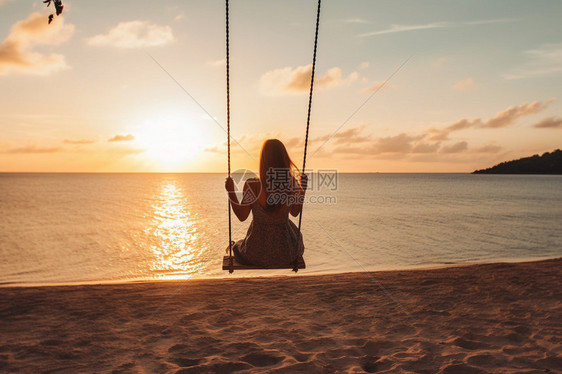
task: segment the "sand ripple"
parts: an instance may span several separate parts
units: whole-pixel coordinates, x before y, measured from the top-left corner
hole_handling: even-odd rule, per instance
[[[560,373],[562,366],[562,259],[514,264],[490,264],[432,270],[371,273],[403,308],[385,294],[368,274],[363,273],[302,277],[265,278],[111,285],[26,288],[0,288],[0,372],[13,372],[203,373],[254,372],[287,373],[365,372],[372,373]]]

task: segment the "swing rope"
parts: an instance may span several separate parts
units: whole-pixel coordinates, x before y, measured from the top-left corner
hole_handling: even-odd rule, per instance
[[[229,56],[229,0],[226,0],[226,80],[227,102],[227,137],[228,159],[228,178],[232,177],[231,176],[231,163],[230,140],[230,82],[230,73],[229,69],[230,65]],[[233,263],[232,248],[233,244],[232,237],[232,229],[231,208],[230,197],[227,198],[228,205],[229,243],[229,273],[233,273]]]
[[[313,57],[308,105],[307,119],[305,140],[303,162],[302,173],[304,173],[306,165],[307,149],[308,142],[310,121],[312,102],[316,62],[319,25],[321,5],[321,0],[318,0],[315,34],[314,42]],[[226,6],[226,80],[227,102],[227,137],[228,159],[228,176],[230,179],[231,173],[230,134],[230,70],[229,47],[229,0],[225,0]],[[232,239],[232,230],[231,207],[230,198],[228,200],[229,245],[229,273],[233,273],[234,265],[232,253],[233,242]],[[299,244],[302,238],[301,229],[303,205],[299,217],[298,232]],[[293,271],[298,272],[300,256],[297,248],[297,252],[294,264]]]
[[[312,103],[313,92],[315,72],[317,51],[317,47],[319,27],[320,14],[321,6],[321,0],[318,0],[318,4],[317,13],[315,34],[312,66],[310,87],[308,104],[308,108],[306,130],[305,140],[303,161],[303,165],[301,173],[305,173],[306,162],[310,120]],[[301,211],[299,215],[298,234],[298,239],[299,246],[302,239],[301,229],[301,225],[304,205],[304,200],[301,207]],[[298,272],[298,265],[300,257],[301,257],[297,251],[297,255],[295,259],[293,270],[294,272]]]

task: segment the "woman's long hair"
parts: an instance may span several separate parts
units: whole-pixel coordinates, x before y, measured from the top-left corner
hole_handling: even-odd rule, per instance
[[[300,187],[295,176],[299,171],[297,167],[291,159],[283,143],[277,139],[267,139],[264,143],[261,149],[259,174],[262,186],[262,193],[265,193],[266,201],[266,209],[271,210],[276,210],[287,203],[285,199],[295,191],[295,189]]]

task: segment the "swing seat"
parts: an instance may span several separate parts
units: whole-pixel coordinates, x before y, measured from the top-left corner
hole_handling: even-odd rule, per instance
[[[249,265],[239,264],[233,256],[233,270],[257,270],[262,269],[266,270],[271,269],[293,269],[293,264],[279,267],[262,267],[253,265]],[[223,261],[222,270],[230,270],[230,258],[228,255],[223,257]],[[304,259],[300,256],[298,264],[298,269],[305,269],[306,265]]]

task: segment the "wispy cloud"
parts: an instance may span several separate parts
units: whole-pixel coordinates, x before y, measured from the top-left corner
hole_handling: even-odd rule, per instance
[[[383,88],[389,88],[390,86],[389,84],[384,81],[377,81],[375,82],[374,82],[367,87],[363,89],[363,92],[366,93],[370,93],[374,92]]]
[[[465,153],[470,154],[493,154],[498,152],[503,148],[495,144],[489,144],[481,146],[470,147],[468,142],[463,140],[450,144],[442,145],[442,142],[435,142],[428,140],[426,134],[414,134],[402,133],[397,135],[386,137],[379,137],[365,136],[369,139],[359,143],[354,141],[335,143],[331,148],[322,154],[326,157],[333,157],[339,154],[351,156],[401,159],[405,159],[409,158],[413,161],[417,160],[421,157],[426,161],[437,161],[442,159],[438,155],[448,155]]]
[[[496,153],[503,149],[502,148],[502,147],[498,145],[493,144],[490,144],[475,148],[474,151],[477,153]]]
[[[222,58],[224,59],[213,60],[215,61],[210,61],[207,63],[211,66],[218,67],[224,67],[226,63],[226,59]]]
[[[468,143],[465,141],[461,141],[459,142],[458,142],[448,146],[444,146],[441,150],[442,153],[459,153],[467,150],[468,148]]]
[[[473,80],[473,79],[469,77],[456,83],[452,86],[452,89],[459,91],[464,91],[472,89],[476,87],[476,85]]]
[[[324,153],[325,156],[340,153],[350,155],[390,156],[394,155],[399,156],[431,154],[437,155],[466,153],[473,154],[493,154],[503,150],[501,146],[495,143],[471,147],[466,140],[461,140],[451,143],[448,137],[453,132],[474,128],[482,128],[495,129],[507,127],[513,125],[519,118],[541,112],[556,99],[551,99],[543,102],[535,101],[509,107],[496,113],[493,117],[486,120],[481,118],[469,119],[460,119],[442,128],[433,128],[420,133],[401,133],[397,135],[382,137],[376,137],[362,132],[368,127],[364,124],[357,127],[353,127],[335,136],[334,148]],[[538,123],[533,127],[542,128],[562,128],[562,118],[550,117]],[[323,141],[327,136],[322,136],[311,139],[311,143]]]
[[[495,19],[490,19],[478,20],[462,22],[461,21],[460,25],[483,25],[488,24],[507,23],[514,22],[518,21],[518,19],[512,18],[497,18]]]
[[[372,148],[372,152],[376,154],[385,153],[406,153],[410,152],[413,148],[413,141],[421,140],[423,136],[414,136],[403,133],[395,136],[381,137],[375,140]]]
[[[334,157],[339,155],[348,158],[399,159],[413,161],[450,161],[452,157],[459,160],[468,160],[472,157],[482,157],[500,152],[504,148],[494,142],[470,144],[468,140],[462,139],[451,140],[447,137],[453,132],[469,129],[495,129],[508,127],[516,122],[519,118],[537,113],[548,107],[556,99],[551,99],[543,102],[535,101],[509,107],[498,112],[487,120],[481,118],[469,119],[461,119],[441,128],[434,128],[423,131],[410,131],[388,136],[376,136],[367,132],[369,126],[366,122],[334,134],[325,134],[308,139],[310,144],[322,144],[328,139],[334,140],[324,149],[314,157]],[[253,153],[258,153],[264,139],[271,138],[286,138],[282,133],[272,134],[254,134],[241,137],[239,141]],[[550,117],[538,123],[533,127],[544,128],[562,128],[562,118]],[[303,142],[301,138],[294,137],[284,141],[288,148],[292,148],[291,152],[302,149]],[[206,152],[217,152],[224,153],[226,149],[226,143],[219,146],[207,148]]]
[[[499,23],[516,21],[511,19],[489,19],[487,20],[480,20],[460,22],[435,22],[423,24],[408,25],[392,24],[388,28],[365,33],[359,34],[358,37],[368,37],[387,34],[421,30],[438,29],[447,28],[462,27],[478,25]]]
[[[486,121],[480,118],[472,119],[461,119],[443,128],[438,129],[432,128],[428,130],[431,140],[438,141],[442,141],[447,140],[450,133],[474,127],[485,128],[500,128],[510,126],[519,118],[537,113],[545,109],[553,100],[549,100],[543,103],[536,101],[529,103],[525,103],[515,106],[511,106],[499,112],[493,117],[487,120]]]
[[[532,127],[537,128],[551,128],[562,129],[562,118],[558,117],[548,117],[539,122]]]
[[[73,140],[71,139],[64,139],[63,142],[64,144],[77,145],[82,145],[91,144],[95,142],[94,140],[84,139]]]
[[[130,141],[134,140],[136,138],[131,134],[124,135],[118,134],[108,139],[108,142]]]
[[[123,156],[131,155],[135,155],[146,152],[146,149],[139,148],[133,147],[117,147],[119,148],[110,149],[106,151],[108,153]]]
[[[231,142],[231,151],[233,154],[246,155],[250,154],[257,156],[265,139],[275,138],[283,140],[288,149],[289,147],[288,143],[282,133],[256,133],[254,134],[248,134],[237,138],[235,142]],[[205,152],[217,153],[224,154],[227,150],[227,141],[219,143],[219,145],[211,146],[204,149]],[[295,144],[296,138],[291,138],[290,141],[293,146]]]
[[[487,128],[496,128],[505,127],[510,125],[514,123],[517,119],[521,117],[526,116],[537,113],[545,109],[549,105],[550,101],[543,103],[535,101],[531,103],[524,103],[517,106],[511,106],[504,110],[499,112],[492,118],[485,122],[480,125],[480,127]]]
[[[368,37],[373,36],[393,33],[413,31],[418,30],[432,29],[439,28],[452,27],[450,23],[444,22],[436,22],[432,23],[415,25],[405,25],[393,24],[388,28],[380,30],[364,33],[357,35],[360,37]]]
[[[369,67],[370,65],[371,64],[367,61],[360,63],[359,68],[360,69],[365,69]]]
[[[342,22],[347,23],[366,24],[372,23],[371,22],[363,18],[357,17],[354,18],[347,18],[342,20]]]
[[[88,44],[95,46],[110,46],[120,48],[140,48],[165,45],[173,41],[174,37],[172,30],[169,26],[162,26],[150,23],[147,21],[134,20],[136,21],[121,22],[106,33],[93,36],[87,40]]]
[[[260,77],[260,85],[263,92],[268,93],[291,93],[308,92],[310,86],[310,82],[312,70],[312,65],[307,65],[294,68],[288,67],[277,69],[267,72]],[[327,71],[324,75],[319,75],[315,76],[315,88],[322,88],[333,87],[352,83],[359,78],[359,74],[355,72],[350,73],[346,78],[339,67],[333,67]]]
[[[407,155],[420,154],[436,153],[440,147],[440,143],[429,143],[424,140],[425,134],[413,134],[401,133],[397,135],[382,137],[375,137],[371,135],[361,134],[366,125],[364,125],[346,130],[348,136],[342,136],[333,144],[331,149],[326,149],[321,154],[326,157],[332,157],[339,154],[350,156],[366,157],[401,158]],[[329,135],[313,138],[313,142],[320,141]]]
[[[311,142],[323,142],[329,139],[334,139],[335,144],[348,143],[361,143],[372,140],[370,136],[361,133],[367,126],[364,124],[357,127],[353,127],[337,133],[332,136],[329,134],[317,137],[311,140]]]
[[[503,78],[509,80],[529,78],[549,75],[562,72],[562,43],[557,44],[545,44],[535,49],[525,51],[524,53],[528,59],[526,63],[519,67],[513,69],[507,73],[503,74]]]
[[[412,153],[433,153],[437,152],[440,147],[440,143],[439,142],[435,143],[432,143],[420,141],[416,145],[412,147]]]
[[[20,147],[13,148],[9,148],[2,153],[19,154],[35,154],[50,153],[54,153],[63,151],[63,149],[59,147],[43,147],[32,145]]]
[[[48,25],[44,14],[35,12],[31,14],[24,20],[18,22],[12,26],[9,34],[4,41],[0,43],[0,75],[12,72],[43,75],[47,75],[54,72],[59,71],[68,67],[64,56],[60,54],[46,54],[35,51],[33,47],[44,45],[58,45],[67,41],[72,35],[74,31],[74,25],[64,23],[64,18],[59,18],[55,23]]]
[[[471,147],[466,140],[460,140],[455,142],[431,140],[428,133],[400,133],[396,135],[376,137],[366,132],[368,125],[364,123],[357,126],[349,128],[335,135],[330,145],[314,156],[317,157],[331,157],[343,156],[347,158],[363,158],[368,157],[382,159],[408,159],[412,161],[442,161],[445,157],[449,158],[454,154],[480,155],[487,154],[494,154],[500,151],[503,147],[493,143]],[[299,137],[286,138],[282,133],[273,134],[268,133],[242,136],[239,140],[245,147],[253,152],[258,153],[265,138],[280,138],[291,152],[302,151],[303,139]],[[206,152],[226,153],[226,142],[217,146],[206,148]],[[324,142],[332,134],[325,134],[309,139],[309,144],[318,144]],[[233,149],[233,153],[241,154],[240,150]]]
[[[435,59],[431,64],[433,68],[439,69],[440,68],[445,64],[445,62],[449,60],[449,58],[445,57],[441,57],[436,59]]]

